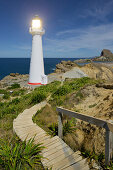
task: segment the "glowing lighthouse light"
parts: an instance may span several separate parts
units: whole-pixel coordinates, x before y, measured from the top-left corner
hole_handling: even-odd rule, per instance
[[[44,68],[43,57],[42,40],[42,36],[45,32],[46,31],[42,28],[42,24],[40,19],[37,15],[35,18],[33,18],[31,26],[29,30],[30,34],[32,34],[32,52],[30,65],[29,82],[28,84],[34,85],[43,84],[47,84],[47,77],[44,73]]]
[[[32,28],[40,28],[41,26],[41,22],[42,21],[38,20],[34,19],[36,20],[32,20]]]

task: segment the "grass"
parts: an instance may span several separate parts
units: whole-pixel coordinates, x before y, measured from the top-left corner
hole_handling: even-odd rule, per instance
[[[8,89],[15,89],[20,88],[20,84],[16,83],[12,84],[9,88],[8,86]]]
[[[0,102],[0,120],[3,116],[4,118],[4,115],[13,114],[15,115],[15,119],[17,115],[25,109],[30,107],[42,101],[48,97],[52,90],[55,89],[57,89],[57,86],[59,86],[60,82],[54,82],[50,84],[49,84],[46,86],[42,86],[38,88],[37,88],[32,92],[28,94],[26,94],[22,96],[18,99],[12,100],[12,102],[8,101],[10,102]],[[52,88],[53,86],[53,89]]]
[[[96,106],[98,104],[94,103],[96,104],[89,105],[89,108],[92,108]]]
[[[68,120],[63,123],[63,136],[65,136],[69,133],[73,133],[76,129],[75,127],[76,125],[77,124],[73,123],[73,117],[70,121]],[[49,128],[48,133],[49,134],[52,136],[54,136],[58,135],[58,123],[52,123],[52,124],[48,126],[48,130]]]
[[[0,89],[0,94],[6,94],[7,92],[8,91],[4,89]]]
[[[80,91],[80,89],[84,87],[85,86],[91,85],[99,83],[99,81],[97,80],[92,79],[87,77],[83,77],[83,78],[70,79],[66,81],[65,80],[63,86],[59,87],[57,90],[52,93],[51,98],[49,102],[51,104],[55,106],[60,106],[64,105],[65,102],[68,97],[68,95],[76,92],[76,98],[78,98],[83,99],[83,95]]]
[[[14,135],[14,137],[9,140],[9,139],[6,140],[0,139],[0,164],[3,169],[13,170],[30,169],[34,169],[36,163],[39,167],[39,170],[41,167],[41,160],[42,156],[40,154],[41,151],[44,147],[39,144],[34,144],[34,139],[30,139],[26,145],[26,141],[22,142],[16,137]]]
[[[10,99],[10,94],[9,93],[5,93],[3,96],[3,99]]]

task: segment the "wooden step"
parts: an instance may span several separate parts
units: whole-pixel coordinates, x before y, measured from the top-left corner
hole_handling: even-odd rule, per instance
[[[50,149],[45,152],[46,149],[45,148],[42,152],[44,157],[47,157],[52,154],[59,151],[60,150],[62,150],[66,147],[68,147],[68,145],[64,143],[62,143],[62,144],[54,148]]]
[[[78,151],[72,154],[67,157],[66,157],[60,161],[56,162],[52,168],[52,170],[55,170],[59,168],[59,169],[64,168],[72,164],[81,160],[82,160],[82,157],[80,156],[80,152]]]
[[[61,168],[61,170],[84,170],[82,169],[86,170],[89,170],[89,165],[88,167],[87,160],[86,159],[82,159],[82,160],[72,165],[67,167],[68,168]]]
[[[63,155],[65,159],[65,156],[69,155],[73,153],[75,153],[68,147],[64,147],[64,148],[59,150],[54,153],[51,154],[46,157],[48,158],[46,161],[46,159],[42,161],[42,163],[47,165],[51,160],[51,163],[53,159],[57,159],[55,160],[59,159],[60,156]]]
[[[69,156],[58,162],[56,163],[58,164],[54,164],[54,167],[53,165],[52,170],[61,169],[65,169],[67,167],[72,165],[73,164],[78,162],[82,160],[82,155],[81,157],[79,153],[78,155],[75,151],[75,153]]]

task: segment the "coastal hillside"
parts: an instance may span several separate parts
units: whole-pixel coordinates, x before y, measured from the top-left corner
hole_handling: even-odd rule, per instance
[[[97,63],[90,63],[83,66],[78,66],[75,62],[67,61],[63,61],[57,65],[55,72],[48,75],[49,84],[45,86],[33,86],[27,85],[28,79],[28,75],[22,75],[13,73],[7,76],[0,81],[0,133],[1,131],[0,137],[4,139],[9,138],[13,136],[12,124],[14,119],[24,110],[29,108],[34,105],[46,99],[47,99],[47,105],[39,111],[37,112],[36,116],[33,117],[33,121],[41,127],[48,133],[54,136],[58,134],[58,121],[57,123],[58,116],[56,111],[56,107],[59,106],[84,114],[89,115],[106,120],[113,119],[113,68],[113,64]],[[104,153],[105,143],[105,131],[101,128],[92,125],[76,119],[71,119],[65,117],[64,122],[65,131],[64,140],[74,151],[79,150],[83,156],[87,157],[90,161],[89,162],[91,169],[96,167],[105,169]]]

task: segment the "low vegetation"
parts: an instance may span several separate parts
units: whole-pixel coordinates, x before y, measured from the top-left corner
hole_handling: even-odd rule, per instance
[[[75,121],[72,121],[75,119],[71,119],[69,122],[68,120],[63,123],[63,136],[66,136],[66,134],[71,133],[72,133],[76,130],[75,126],[76,127]],[[48,126],[48,134],[52,135],[50,136],[54,136],[58,135],[58,123],[52,123],[52,124]]]
[[[8,86],[8,89],[15,89],[20,88],[20,84],[16,83],[12,84],[9,88]]]
[[[7,139],[7,140],[0,139],[0,163],[1,169],[15,170],[30,169],[36,168],[35,164],[36,166],[37,164],[37,168],[40,169],[42,167],[41,162],[42,155],[41,157],[40,153],[43,148],[40,144],[37,144],[37,145],[33,143],[33,139],[28,141],[26,145],[26,141],[22,142],[16,137],[15,136],[11,139]]]
[[[13,89],[13,93],[10,94],[10,97],[14,97],[10,100],[6,99],[6,100],[0,102],[0,129],[2,133],[0,137],[4,139],[4,143],[5,141],[6,143],[5,138],[7,135],[10,139],[13,135],[12,129],[13,121],[17,116],[20,113],[25,109],[30,107],[44,100],[48,97],[49,97],[49,104],[39,111],[37,113],[33,118],[34,123],[35,122],[45,130],[51,134],[53,136],[58,134],[58,129],[57,118],[58,118],[56,110],[56,106],[62,106],[66,107],[66,106],[69,101],[70,97],[73,93],[76,94],[76,98],[79,98],[81,101],[84,97],[81,92],[81,88],[84,88],[85,86],[92,85],[98,83],[98,81],[85,77],[84,78],[76,79],[69,79],[65,81],[64,82],[62,86],[60,82],[56,81],[49,84],[45,86],[41,86],[32,91],[31,93],[25,94],[26,91],[22,89],[17,85],[14,85],[10,87],[10,89],[8,89],[0,92],[0,93],[5,95],[10,93],[8,92],[10,91],[8,90]],[[71,140],[67,140],[68,138],[68,134],[70,135],[71,133],[75,135],[76,133],[76,120],[72,120],[69,117],[67,122],[64,118],[63,132],[64,134],[64,139],[69,145],[70,141]],[[17,148],[21,150],[21,149],[25,143],[21,144],[20,145],[20,140],[18,144],[14,144],[12,151],[17,150]],[[4,157],[2,161],[2,155],[0,155],[0,162],[2,162],[2,166],[6,166],[4,165],[3,164],[3,160],[6,161]],[[35,162],[32,158],[28,157],[27,157],[31,162],[30,164],[32,165],[32,161]],[[24,167],[30,166],[32,169],[34,165],[32,166],[23,164],[22,166]],[[75,146],[74,144],[74,140],[73,139],[71,145]],[[24,153],[20,152],[24,155],[25,157]],[[16,167],[21,165],[16,165]],[[4,146],[6,145],[5,143]]]

